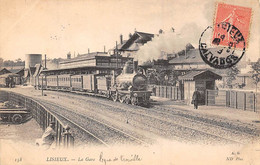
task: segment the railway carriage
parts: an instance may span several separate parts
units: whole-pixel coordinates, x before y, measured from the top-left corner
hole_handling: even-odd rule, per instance
[[[71,84],[72,90],[81,91],[83,91],[83,83],[82,78],[83,80],[82,75],[72,75],[71,78]]]
[[[63,90],[70,91],[71,89],[71,75],[69,74],[65,74],[61,75],[58,75],[58,81],[59,85],[58,83],[58,88],[59,90]]]
[[[37,76],[38,82],[38,89],[42,89],[40,88],[46,89],[47,88],[47,84],[46,77],[45,75],[39,75],[41,76]]]
[[[95,93],[97,90],[97,79],[96,74],[84,74],[83,76],[82,74],[83,82],[83,90],[89,92]]]
[[[57,90],[59,85],[58,76],[56,75],[49,75],[51,76],[46,76],[46,80],[47,88],[53,90]]]
[[[111,81],[112,77],[111,75],[107,75],[103,76],[105,75],[101,76],[102,75],[96,77],[97,83],[96,82],[97,86],[97,92],[100,94],[104,95],[108,98],[110,98]]]

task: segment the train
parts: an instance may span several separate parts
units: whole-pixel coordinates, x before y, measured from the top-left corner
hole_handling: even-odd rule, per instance
[[[114,69],[112,74],[105,73],[95,74],[52,74],[50,75],[46,74],[49,71],[45,71],[45,74],[41,73],[38,77],[37,84],[36,88],[44,90],[53,90],[73,92],[78,92],[92,95],[105,97],[114,101],[114,102],[118,101],[122,103],[144,106],[150,106],[150,98],[152,91],[148,90],[147,78],[143,72],[137,70],[137,64],[133,62],[133,66],[129,60],[125,65],[121,73],[117,75],[117,73]]]

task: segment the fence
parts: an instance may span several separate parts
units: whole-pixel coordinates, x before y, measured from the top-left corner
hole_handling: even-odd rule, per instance
[[[2,91],[0,91],[0,100],[4,101],[6,99],[10,101],[10,102],[24,107],[30,111],[33,117],[43,130],[44,130],[49,126],[50,122],[55,122],[55,126],[56,136],[55,140],[56,142],[56,146],[66,148],[75,146],[74,145],[74,138],[69,131],[71,129],[63,123],[52,113],[46,109],[43,105],[36,101],[28,97],[18,94],[10,92]]]
[[[182,99],[181,94],[181,92],[179,88],[177,87],[172,86],[168,86],[154,85],[155,86],[150,86],[150,88],[153,88],[153,93],[156,95],[154,96],[168,98],[174,100],[180,100]]]
[[[224,106],[239,109],[240,109],[257,112],[257,107],[260,107],[260,97],[259,93],[257,96],[255,93],[251,92],[243,91],[223,90],[207,90],[205,99],[206,105],[209,105]],[[259,100],[258,102],[256,101]]]

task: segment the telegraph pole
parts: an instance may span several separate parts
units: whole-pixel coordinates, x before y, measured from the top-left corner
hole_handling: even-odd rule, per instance
[[[44,95],[43,90],[43,80],[44,76],[42,76],[42,83],[41,87],[42,93],[42,97]],[[46,53],[45,56],[45,61],[43,62],[45,62],[43,70],[46,70],[47,69],[46,60]],[[39,76],[40,76],[40,75],[39,74]]]
[[[43,92],[43,75],[42,77],[42,87],[41,85],[42,91],[42,97],[44,95]]]
[[[118,68],[118,53],[117,40],[116,42],[116,52],[115,50],[116,58],[116,71]]]

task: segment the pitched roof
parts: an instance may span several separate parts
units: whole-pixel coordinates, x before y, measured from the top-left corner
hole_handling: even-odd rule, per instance
[[[15,73],[22,76],[24,75],[24,68],[19,70],[15,72],[13,73]]]
[[[11,73],[11,71],[10,71],[5,68],[4,67],[1,71],[0,69],[0,75],[6,74],[7,73]]]
[[[77,57],[69,59],[65,59],[59,62],[60,64],[73,62],[78,61],[82,61],[86,60],[93,59],[97,56],[107,56],[107,53],[105,52],[93,52],[91,53],[78,55]]]
[[[222,79],[222,76],[219,75],[213,72],[208,70],[203,70],[205,71],[191,71],[182,76],[177,77],[181,80],[190,80],[192,81],[196,79],[201,79],[211,77],[209,78],[218,79]]]
[[[200,63],[204,63],[204,62],[201,57],[200,54],[199,49],[191,49],[187,51],[186,52],[186,56],[185,53],[182,55],[176,55],[176,57],[170,60],[169,63],[170,64],[191,64],[195,63],[196,64]]]
[[[128,40],[119,48],[118,49],[122,51],[128,50],[134,43],[143,45],[144,44],[148,42],[149,41],[151,41],[154,36],[154,34],[147,33],[141,32],[136,32],[131,36],[132,37]],[[136,47],[139,45],[135,45],[135,48],[134,49],[138,50],[139,48],[140,47]]]

